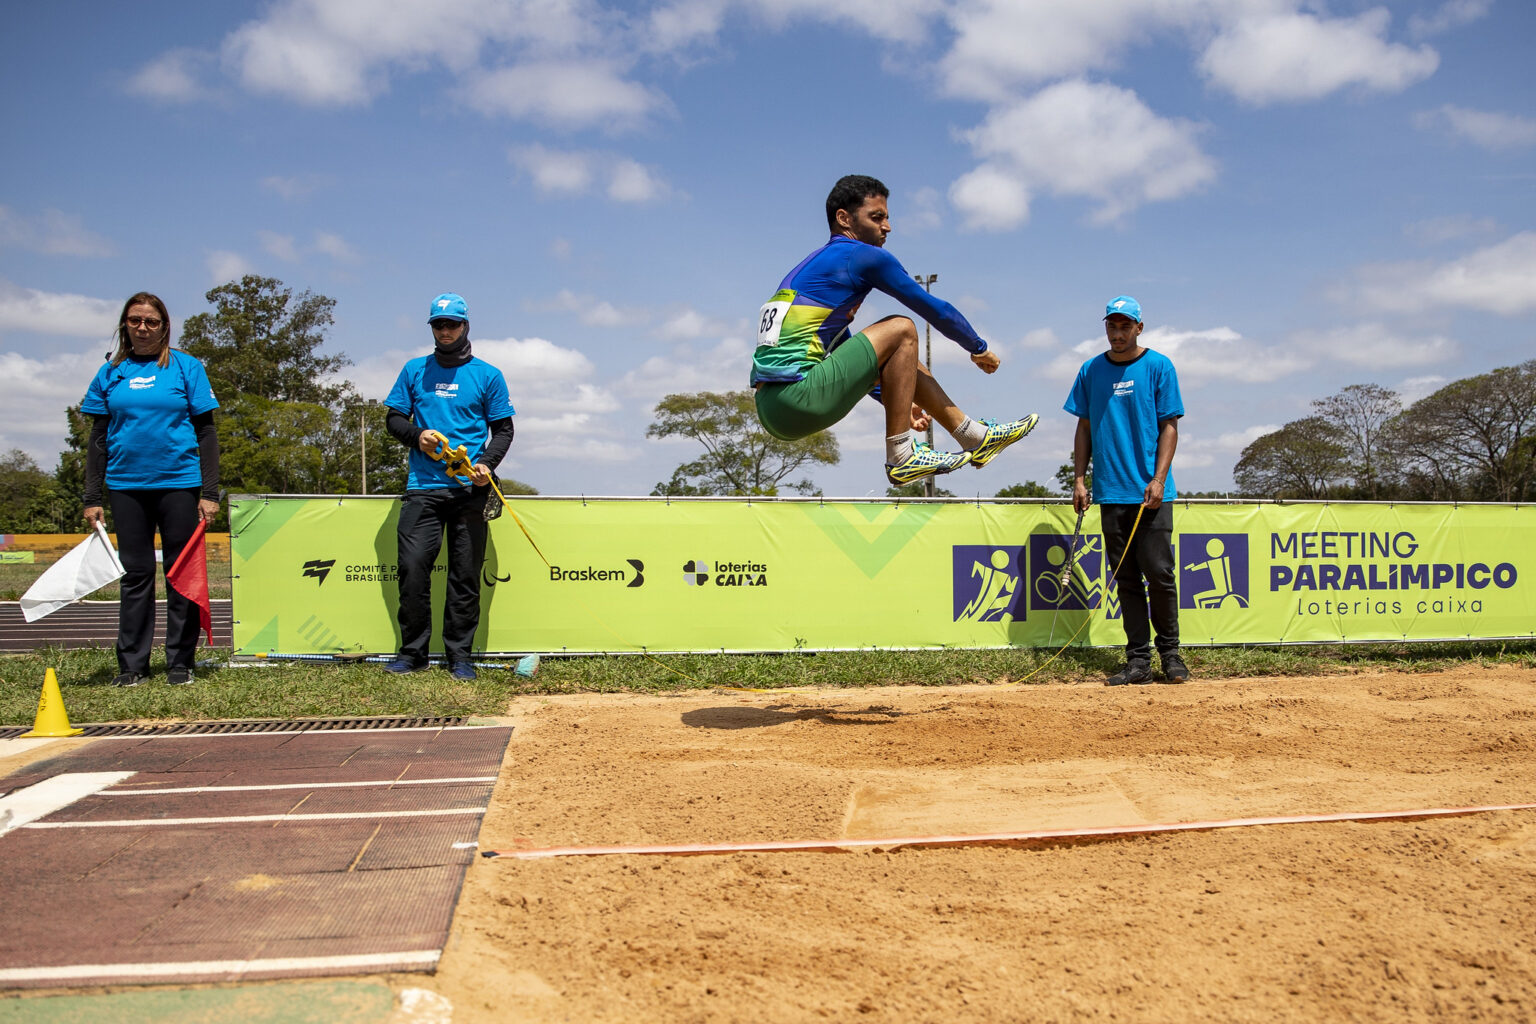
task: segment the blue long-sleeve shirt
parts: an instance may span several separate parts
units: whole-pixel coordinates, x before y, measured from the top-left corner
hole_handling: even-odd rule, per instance
[[[868,293],[875,288],[893,297],[972,354],[985,353],[987,346],[960,312],[945,301],[933,297],[908,274],[897,259],[884,249],[841,235],[833,235],[825,245],[811,253],[787,275],[760,315],[758,345],[754,354],[751,383],[793,382],[803,379],[810,367],[824,358],[848,337],[850,324]]]

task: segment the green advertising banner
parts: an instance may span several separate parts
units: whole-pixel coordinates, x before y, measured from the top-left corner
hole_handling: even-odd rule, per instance
[[[1063,583],[1075,516],[1069,506],[967,502],[897,504],[841,501],[517,498],[512,506],[545,557],[541,557],[509,514],[493,521],[482,578],[482,615],[476,649],[489,652],[760,651],[871,648],[1039,646],[1125,642],[1096,510],[1090,508]],[[1536,636],[1536,510],[1529,506],[1178,504],[1174,516],[1182,641],[1189,644],[1519,637]],[[391,653],[397,649],[396,500],[392,498],[237,496],[231,502],[235,654]],[[434,609],[440,623],[444,566],[434,576]]]

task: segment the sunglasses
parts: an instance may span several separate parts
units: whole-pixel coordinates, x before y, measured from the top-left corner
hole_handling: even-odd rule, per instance
[[[429,326],[434,330],[444,330],[456,328],[464,322],[452,319],[435,319],[429,322]]]

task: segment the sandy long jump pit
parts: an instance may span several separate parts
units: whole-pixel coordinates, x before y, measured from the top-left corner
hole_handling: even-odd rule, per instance
[[[453,1020],[600,1021],[1536,1021],[1536,810],[1435,819],[1276,825],[1051,844],[676,856],[620,855],[479,859],[471,868],[438,975],[421,981],[453,1002]],[[1436,674],[1228,680],[1110,689],[1095,684],[514,699],[512,741],[480,835],[482,850],[950,835],[1273,816],[1536,803],[1536,671],[1469,667]]]

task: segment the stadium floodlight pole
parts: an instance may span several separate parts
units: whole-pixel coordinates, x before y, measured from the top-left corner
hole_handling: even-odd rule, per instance
[[[932,366],[931,339],[931,325],[925,320],[925,364],[931,372]],[[937,278],[937,274],[930,274],[926,275],[914,274],[914,279],[920,284],[931,294],[931,285]],[[930,475],[924,481],[925,496],[932,498],[936,493],[936,485],[934,477]],[[934,434],[931,419],[926,432],[926,441],[930,448],[933,446]]]
[[[377,399],[368,399],[361,404],[348,407],[360,411],[360,454],[361,476],[361,494],[368,494],[367,479],[366,454],[366,423],[368,412],[380,404]]]

